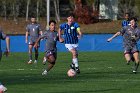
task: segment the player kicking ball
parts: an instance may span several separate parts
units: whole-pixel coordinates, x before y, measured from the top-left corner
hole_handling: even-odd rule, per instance
[[[75,22],[74,21],[74,16],[73,14],[69,14],[67,18],[67,22],[60,25],[60,28],[58,32],[59,34],[59,40],[60,42],[64,40],[65,46],[72,55],[72,64],[70,65],[72,69],[74,69],[79,75],[80,71],[78,61],[78,42],[81,37],[82,37],[82,33],[81,33],[79,24]],[[62,31],[64,32],[64,39],[61,37]]]
[[[108,42],[112,41],[112,39],[120,35],[124,36],[123,37],[124,54],[125,58],[127,62],[128,65],[129,63],[132,59],[131,54],[133,54],[134,59],[135,63],[133,71],[133,73],[137,74],[136,73],[139,66],[139,52],[137,42],[139,41],[140,37],[140,30],[137,26],[136,21],[137,23],[137,19],[133,17],[130,19],[130,26],[123,27],[121,30],[122,31],[120,31],[115,34],[110,38],[107,40]]]
[[[54,20],[51,20],[49,23],[49,30],[48,30],[43,33],[44,34],[40,36],[35,43],[34,47],[37,47],[40,40],[43,39],[47,39],[46,44],[45,57],[48,62],[48,64],[47,68],[43,71],[42,75],[47,75],[48,72],[52,69],[55,64],[55,63],[57,56],[57,49],[56,45],[58,40],[58,35],[56,29],[55,31],[56,23]]]

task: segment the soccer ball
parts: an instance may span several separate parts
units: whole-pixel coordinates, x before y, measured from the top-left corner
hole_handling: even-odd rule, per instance
[[[67,74],[69,77],[73,77],[76,76],[76,72],[72,69],[69,69],[67,73]]]

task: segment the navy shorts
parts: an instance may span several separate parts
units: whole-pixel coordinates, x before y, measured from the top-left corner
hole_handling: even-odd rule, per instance
[[[47,51],[46,54],[47,59],[48,58],[52,55],[56,58],[57,56],[57,51],[55,50],[51,51]]]
[[[135,44],[135,46],[131,48],[129,47],[125,47],[124,50],[124,54],[134,54],[135,52],[139,52],[138,48]]]

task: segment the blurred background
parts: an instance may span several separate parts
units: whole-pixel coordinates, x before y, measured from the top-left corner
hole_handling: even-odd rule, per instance
[[[49,20],[53,19],[57,21],[57,28],[58,30],[60,24],[67,21],[66,18],[69,13],[73,13],[75,16],[75,21],[77,21],[80,25],[81,30],[84,35],[84,36],[80,41],[80,50],[83,51],[121,51],[123,50],[122,43],[122,38],[121,36],[115,39],[110,43],[106,42],[107,38],[111,37],[112,35],[113,34],[120,30],[122,26],[122,22],[124,19],[125,13],[129,13],[131,17],[135,17],[140,18],[140,0],[0,0],[0,26],[6,34],[12,35],[11,38],[11,51],[16,52],[23,52],[28,51],[28,46],[25,42],[25,37],[22,35],[25,35],[26,29],[27,24],[30,22],[30,18],[31,16],[35,16],[37,20],[41,25],[43,31],[47,28],[47,24]],[[67,51],[63,46],[63,44],[58,43],[58,51]],[[42,42],[41,45],[40,51],[44,51],[44,42]]]
[[[139,20],[140,10],[140,0],[0,0],[0,25],[7,34],[25,34],[25,28],[30,19],[31,16],[36,16],[37,20],[42,26],[43,29],[45,29],[47,24],[47,16],[51,16],[48,18],[53,19],[55,19],[58,23],[58,25],[63,22],[66,21],[66,17],[68,13],[72,12],[76,16],[75,20],[79,22],[81,25],[82,32],[87,34],[90,33],[114,33],[120,29],[121,27],[121,20],[123,20],[125,12],[130,14],[130,16],[134,16],[138,18]],[[48,5],[47,3],[49,3],[49,10],[47,9]],[[49,11],[49,15],[47,15],[47,11]]]

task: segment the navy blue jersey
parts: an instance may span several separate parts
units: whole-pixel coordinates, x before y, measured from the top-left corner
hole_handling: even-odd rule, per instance
[[[130,21],[126,20],[123,20],[122,23],[122,27],[125,27],[129,25]]]
[[[70,25],[69,25],[66,23],[61,24],[60,26],[61,32],[63,29],[64,33],[64,43],[67,44],[77,44],[78,42],[77,32],[77,28],[79,28],[80,27],[78,23],[74,22]]]

